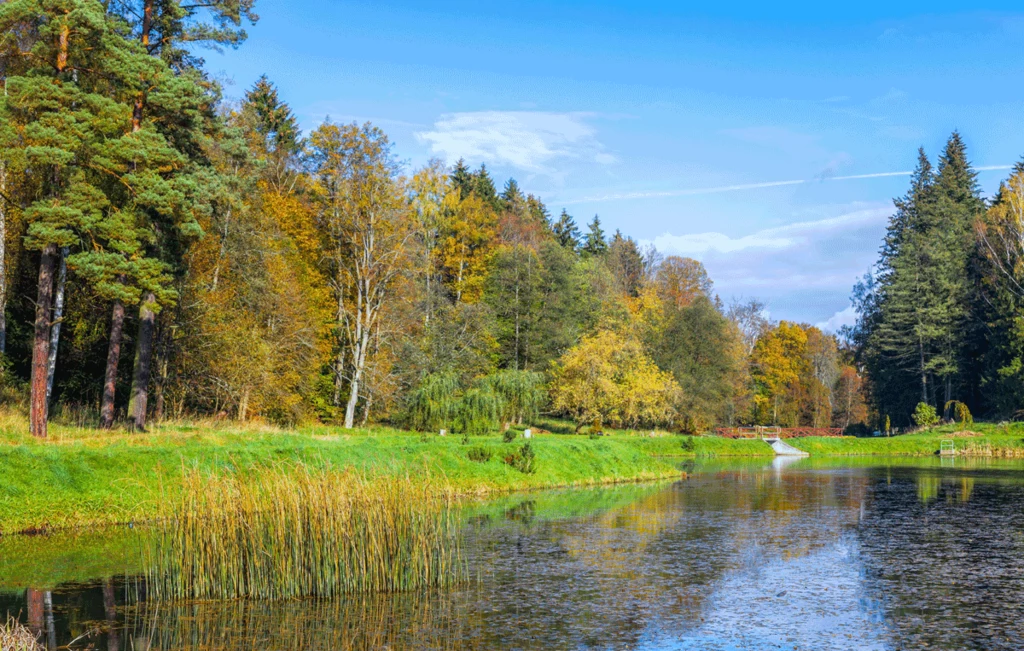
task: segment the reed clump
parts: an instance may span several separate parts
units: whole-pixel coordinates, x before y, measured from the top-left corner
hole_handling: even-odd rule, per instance
[[[348,472],[315,472],[302,467],[291,467],[245,476],[187,471],[177,516],[165,522],[151,549],[146,582],[158,597],[168,599],[283,599],[305,597],[329,598],[347,594],[448,588],[463,578],[455,498],[447,487],[409,478],[367,479]]]
[[[7,622],[0,624],[0,651],[44,651],[45,647],[40,642],[37,636],[28,628],[15,619],[8,616]]]

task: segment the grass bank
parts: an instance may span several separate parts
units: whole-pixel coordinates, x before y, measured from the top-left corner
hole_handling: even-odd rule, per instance
[[[855,438],[851,437],[833,438],[810,437],[787,441],[792,445],[816,457],[821,456],[839,457],[846,456],[925,456],[938,454],[942,440],[952,440],[956,454],[962,456],[986,456],[1012,458],[1024,457],[1024,423],[995,424],[991,423],[976,423],[970,426],[946,425],[923,432],[890,437]],[[965,431],[971,432],[974,436],[958,435]]]
[[[230,471],[244,476],[292,465],[311,470],[355,471],[369,477],[398,476],[445,482],[462,494],[481,495],[546,488],[583,486],[678,477],[681,458],[771,457],[773,453],[763,442],[712,437],[649,436],[620,431],[598,438],[571,435],[571,426],[547,420],[541,424],[553,433],[536,434],[530,444],[535,454],[534,473],[525,473],[502,461],[523,447],[523,439],[504,444],[499,435],[472,437],[467,445],[458,436],[438,437],[381,428],[346,431],[321,425],[290,430],[216,422],[174,423],[159,425],[143,435],[53,424],[50,438],[42,442],[29,437],[23,416],[0,412],[0,533],[142,522],[163,517],[180,496],[186,469]],[[927,432],[888,438],[805,438],[790,442],[815,457],[936,455],[941,441],[959,428],[947,426]],[[1024,457],[1024,424],[997,425],[977,423],[970,428],[981,436],[954,438],[959,453],[977,456]],[[484,451],[485,461],[471,460],[470,450]]]
[[[438,437],[381,428],[347,431],[325,427],[312,427],[286,431],[257,427],[238,427],[222,423],[168,424],[154,427],[148,434],[132,434],[53,425],[49,440],[37,441],[25,434],[26,426],[20,418],[8,416],[0,420],[0,533],[148,521],[163,516],[179,498],[186,469],[230,471],[245,475],[294,464],[306,469],[353,470],[370,477],[403,476],[448,482],[458,493],[477,494],[658,479],[678,476],[679,458],[702,456],[771,456],[771,452],[763,442],[669,436],[651,437],[618,433],[594,439],[584,436],[537,434],[531,441],[536,471],[526,474],[503,462],[504,457],[523,448],[524,440],[504,444],[499,436],[472,437],[467,445],[458,436]],[[491,453],[488,461],[473,461],[468,457],[471,448],[482,448]]]

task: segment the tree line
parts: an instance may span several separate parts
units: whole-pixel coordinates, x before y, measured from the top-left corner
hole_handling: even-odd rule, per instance
[[[808,324],[770,322],[758,301],[722,303],[700,261],[662,254],[617,231],[608,235],[596,215],[583,230],[565,209],[553,217],[543,202],[510,179],[499,188],[486,167],[434,162],[409,171],[398,161],[386,133],[371,124],[325,122],[306,135],[270,80],[261,77],[239,103],[226,102],[195,51],[198,46],[235,47],[245,39],[244,24],[257,20],[251,0],[186,3],[175,0],[10,0],[0,5],[0,71],[5,89],[0,100],[0,338],[3,400],[28,407],[32,434],[45,437],[49,417],[76,418],[103,427],[145,428],[148,421],[202,415],[291,425],[315,420],[350,427],[383,422],[414,429],[483,432],[544,414],[570,418],[581,428],[657,426],[698,433],[718,424],[855,425],[869,420],[867,397],[881,385],[865,345],[855,348]],[[943,366],[939,342],[929,349],[929,381],[963,385]],[[993,249],[1013,233],[989,232]],[[882,302],[867,288],[864,301]]]
[[[1016,418],[1024,402],[1024,321],[1022,313],[1024,269],[1024,165],[1018,163],[990,201],[983,198],[962,137],[954,131],[934,165],[922,149],[907,194],[895,200],[896,210],[889,222],[877,263],[854,288],[853,301],[859,315],[856,325],[843,332],[865,377],[865,391],[873,422],[905,426],[914,424],[913,415],[920,407],[952,420],[965,410],[991,418]]]

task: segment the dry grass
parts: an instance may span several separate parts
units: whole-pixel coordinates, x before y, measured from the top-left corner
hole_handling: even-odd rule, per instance
[[[44,651],[44,647],[39,641],[37,636],[32,633],[29,629],[13,618],[8,617],[5,624],[0,625],[0,651]]]
[[[454,497],[448,489],[433,482],[409,479],[368,480],[350,472],[315,472],[301,466],[288,466],[243,479],[231,474],[187,473],[177,516],[166,523],[150,554],[148,583],[157,595],[171,599],[282,599],[304,597],[332,597],[352,593],[389,592],[448,587],[461,579],[461,565]]]

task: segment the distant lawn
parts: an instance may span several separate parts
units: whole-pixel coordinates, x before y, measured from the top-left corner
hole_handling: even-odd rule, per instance
[[[953,440],[957,453],[981,456],[1024,457],[1024,423],[1014,423],[1003,425],[991,423],[975,423],[969,426],[957,425],[945,425],[922,432],[889,437],[837,438],[812,437],[788,440],[790,444],[815,456],[851,456],[856,455],[921,456],[938,454],[942,440]],[[982,436],[966,437],[951,437],[952,433],[966,431],[976,432]]]
[[[464,444],[461,435],[442,437],[379,427],[346,431],[336,427],[319,425],[287,430],[266,426],[213,421],[179,422],[156,425],[146,434],[53,424],[49,440],[31,439],[23,416],[0,412],[0,533],[148,521],[166,515],[177,498],[183,467],[257,474],[263,468],[292,464],[315,468],[333,468],[379,476],[408,475],[445,480],[462,493],[479,495],[564,486],[569,487],[678,477],[680,460],[698,457],[772,457],[773,451],[761,441],[728,439],[712,436],[691,437],[659,432],[606,431],[604,436],[574,435],[571,422],[540,419],[530,444],[536,455],[536,473],[524,474],[502,461],[525,444],[520,426],[516,442],[504,443],[499,434],[472,437]],[[886,438],[809,438],[789,440],[793,445],[818,457],[862,455],[921,456],[937,454],[941,440],[959,427],[945,426],[928,432]],[[999,456],[1024,456],[1024,425],[976,424],[970,428],[984,436],[954,439],[957,450]],[[485,463],[469,459],[469,451],[478,447],[491,454]]]
[[[295,464],[316,468],[348,469],[371,475],[408,475],[443,479],[465,494],[482,494],[563,486],[578,486],[677,477],[680,458],[718,455],[771,456],[771,450],[761,442],[664,435],[653,437],[619,432],[597,438],[538,433],[529,442],[536,455],[536,473],[525,475],[502,460],[524,446],[524,438],[505,444],[499,434],[472,437],[464,444],[460,435],[442,437],[382,428],[347,431],[321,425],[290,430],[220,422],[172,423],[155,426],[147,433],[112,432],[54,425],[47,441],[30,438],[23,419],[8,415],[0,420],[0,532],[147,521],[165,515],[177,498],[183,468],[253,473],[268,467]],[[484,448],[492,454],[487,462],[469,460],[470,448]]]

